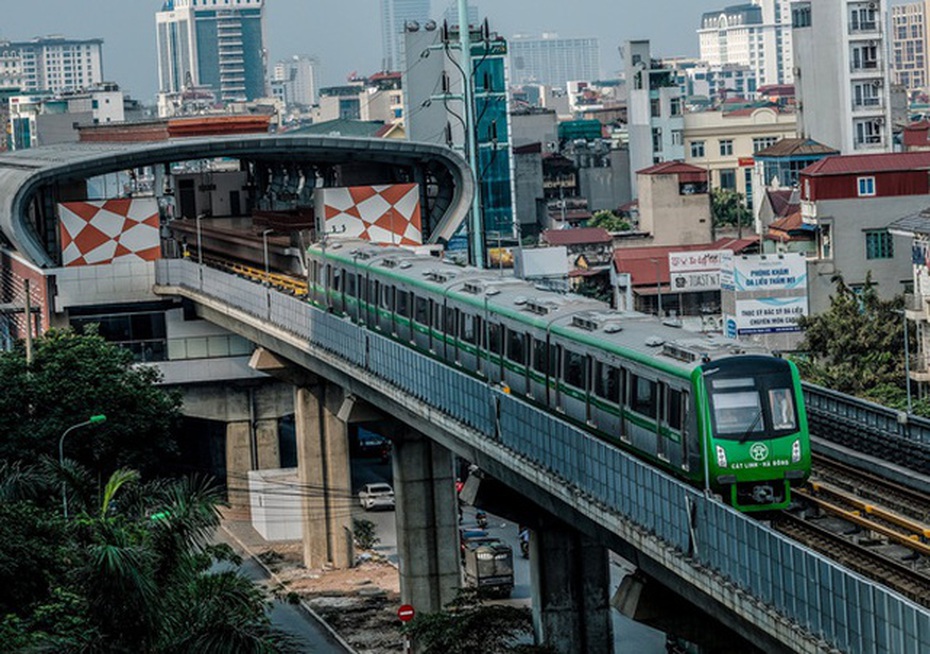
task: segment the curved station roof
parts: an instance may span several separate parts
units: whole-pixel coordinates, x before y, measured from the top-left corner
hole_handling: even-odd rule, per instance
[[[56,263],[47,251],[42,238],[28,217],[31,204],[37,200],[41,191],[102,175],[148,166],[203,159],[226,158],[260,161],[315,163],[334,165],[358,163],[385,164],[413,168],[415,177],[436,179],[439,190],[430,233],[424,235],[424,240],[433,243],[451,238],[469,210],[474,189],[473,177],[464,160],[452,150],[438,145],[395,140],[291,135],[234,136],[177,139],[152,143],[78,143],[48,146],[0,154],[0,228],[4,236],[19,253],[40,267],[54,267]]]

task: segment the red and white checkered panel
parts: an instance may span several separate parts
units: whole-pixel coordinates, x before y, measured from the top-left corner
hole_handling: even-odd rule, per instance
[[[327,234],[336,234],[340,237],[362,239],[382,244],[411,245],[422,245],[420,193],[418,184],[385,185],[322,189],[323,215]]]
[[[160,258],[159,216],[157,202],[153,199],[117,199],[102,201],[74,202],[59,204],[63,267],[108,264],[116,262],[153,261]]]

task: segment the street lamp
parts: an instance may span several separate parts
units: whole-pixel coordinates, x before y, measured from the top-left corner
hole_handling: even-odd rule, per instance
[[[267,236],[275,230],[272,229],[266,229],[261,234],[263,242],[263,252],[265,276],[265,284],[270,286],[270,268]]]
[[[657,304],[657,316],[661,318],[663,312],[662,303],[661,283],[660,268],[660,263],[658,259],[650,259],[655,264],[656,276]]]
[[[902,311],[904,327],[904,343],[905,361],[906,383],[907,409],[908,414],[912,414],[912,403],[911,384],[909,360],[909,333],[906,309]]]
[[[92,415],[88,420],[76,424],[66,429],[60,438],[59,443],[59,457],[60,467],[64,469],[63,443],[67,435],[74,430],[81,427],[102,423],[106,421],[106,416],[102,414]],[[62,497],[64,517],[68,519],[68,511],[66,485],[64,479],[62,481]]]

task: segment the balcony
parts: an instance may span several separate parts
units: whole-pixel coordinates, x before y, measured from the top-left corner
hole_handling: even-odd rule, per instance
[[[853,20],[848,23],[848,34],[877,34],[880,32],[878,20],[864,20],[866,21]]]

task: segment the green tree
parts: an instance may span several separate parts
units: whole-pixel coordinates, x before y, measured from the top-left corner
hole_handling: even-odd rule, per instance
[[[441,612],[419,615],[403,629],[412,637],[425,654],[471,654],[475,652],[490,654],[551,654],[552,650],[546,647],[526,644],[534,636],[531,614],[528,608],[500,605],[488,605],[474,590],[465,590]]]
[[[70,426],[86,420],[91,414],[106,414],[107,422],[71,434],[66,443],[66,454],[104,477],[120,467],[131,467],[148,476],[171,465],[178,451],[174,434],[180,415],[180,396],[156,386],[158,371],[151,366],[135,366],[130,352],[107,341],[92,331],[82,336],[66,329],[50,331],[34,342],[34,362],[27,368],[23,346],[0,354],[0,380],[5,391],[0,397],[0,461],[36,461],[43,455],[57,457],[59,436]]]
[[[901,409],[906,408],[906,374],[904,356],[903,298],[899,296],[887,301],[879,297],[869,275],[861,292],[854,292],[838,275],[834,280],[837,289],[831,297],[829,310],[820,314],[801,318],[798,323],[804,331],[805,339],[799,349],[806,354],[795,358],[802,376],[809,381],[837,390]],[[910,351],[915,352],[916,339],[913,331],[908,333]],[[916,403],[914,408],[930,416],[926,403]]]
[[[18,543],[31,543],[34,553],[15,570],[26,576],[46,571],[41,584],[17,587],[16,594],[32,601],[17,613],[9,612],[0,621],[0,638],[20,649],[61,652],[142,652],[154,654],[177,654],[194,651],[220,654],[224,652],[267,653],[295,651],[291,640],[270,626],[265,597],[251,582],[232,571],[216,572],[210,568],[217,561],[235,560],[227,547],[210,545],[210,538],[219,523],[220,488],[202,479],[141,483],[139,473],[122,468],[113,473],[93,501],[76,505],[77,515],[67,523],[46,517],[53,524],[37,536],[17,536],[26,528],[0,524]],[[21,500],[9,504],[30,524],[44,525]],[[25,550],[4,539],[0,543],[0,562]],[[14,488],[18,484],[0,484],[0,488]],[[49,543],[54,535],[59,550]],[[87,473],[72,475],[82,481]]]
[[[752,221],[752,213],[746,205],[744,196],[738,192],[730,189],[717,188],[712,190],[711,198],[714,226],[750,226]]]
[[[628,231],[632,229],[630,222],[608,210],[599,210],[593,214],[592,218],[587,221],[586,225],[589,227],[601,227],[605,229],[609,232],[613,232]]]

